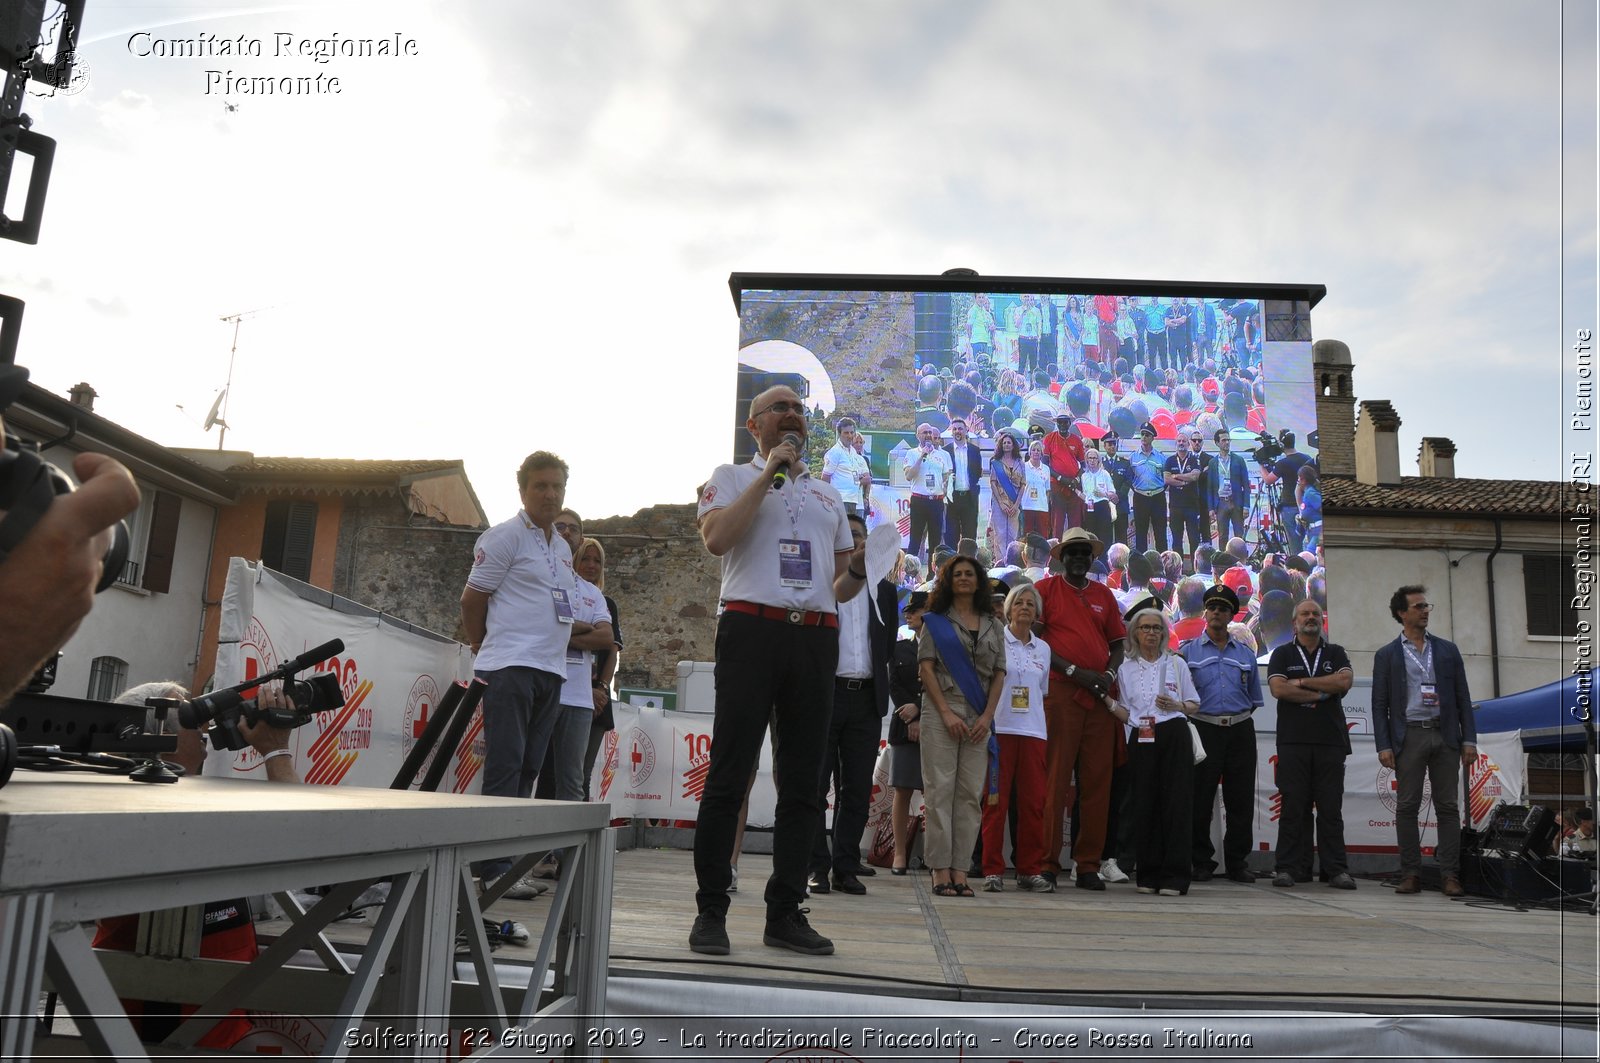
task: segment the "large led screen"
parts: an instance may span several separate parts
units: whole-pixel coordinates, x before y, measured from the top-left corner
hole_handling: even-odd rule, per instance
[[[893,522],[909,558],[899,578],[906,589],[923,584],[946,551],[974,553],[995,573],[1046,574],[1050,547],[1068,527],[1083,526],[1110,546],[1093,572],[1128,605],[1151,592],[1167,603],[1177,641],[1201,632],[1203,590],[1218,580],[1234,588],[1243,603],[1236,630],[1262,653],[1290,639],[1292,608],[1309,594],[1326,606],[1313,372],[1307,301],[1245,293],[1230,296],[1202,284],[1194,295],[1052,291],[741,290],[739,384],[733,431],[737,460],[748,460],[752,445],[744,426],[750,397],[779,382],[795,387],[813,408],[806,454],[813,475],[826,476],[864,511],[870,528]]]

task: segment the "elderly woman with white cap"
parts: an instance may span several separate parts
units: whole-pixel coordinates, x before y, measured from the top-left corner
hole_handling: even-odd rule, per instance
[[[1136,603],[1124,614],[1133,648],[1117,671],[1120,700],[1112,709],[1126,725],[1133,791],[1137,841],[1136,887],[1140,893],[1179,896],[1187,893],[1191,878],[1194,747],[1187,717],[1199,710],[1199,699],[1185,660],[1168,652],[1168,625],[1159,601],[1151,596]]]

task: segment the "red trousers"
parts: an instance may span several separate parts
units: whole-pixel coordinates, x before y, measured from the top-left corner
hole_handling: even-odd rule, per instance
[[[995,735],[999,752],[998,799],[991,804],[986,786],[982,817],[983,875],[1002,876],[1006,868],[1004,845],[1009,809],[1014,787],[1017,816],[1015,847],[1018,875],[1036,875],[1041,872],[1045,856],[1043,818],[1046,742],[1034,737],[1002,733]]]
[[[1043,825],[1046,852],[1043,868],[1053,874],[1059,874],[1063,817],[1071,803],[1069,798],[1075,768],[1080,819],[1072,855],[1078,872],[1098,872],[1104,848],[1110,797],[1111,778],[1116,752],[1117,719],[1101,705],[1084,708],[1073,695],[1081,689],[1070,681],[1051,676],[1044,706],[1048,737],[1046,753],[1046,784]]]

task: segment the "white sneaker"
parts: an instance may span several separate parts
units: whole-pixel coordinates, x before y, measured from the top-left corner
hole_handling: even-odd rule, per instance
[[[1099,870],[1099,874],[1102,880],[1108,883],[1123,883],[1129,881],[1129,876],[1121,870],[1115,859],[1111,858],[1102,862]]]
[[[499,926],[499,932],[506,940],[514,944],[521,945],[527,944],[531,936],[527,928],[523,923],[516,921],[504,921]]]
[[[1002,876],[985,876],[983,888],[984,892],[1002,892],[1004,888]]]
[[[739,877],[739,870],[737,865],[732,865],[730,869],[731,871],[731,882],[727,892],[730,893],[738,893]]]
[[[523,876],[502,895],[504,899],[517,900],[527,900],[535,898],[550,890],[549,883],[528,873]]]

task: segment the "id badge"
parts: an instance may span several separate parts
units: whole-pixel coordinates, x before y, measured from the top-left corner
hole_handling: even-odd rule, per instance
[[[562,588],[555,588],[551,591],[555,608],[556,616],[559,623],[568,624],[574,623],[575,618],[570,600],[567,591]]]
[[[935,488],[936,475],[931,473],[929,473],[924,476],[925,482],[925,487],[931,491]]]
[[[582,663],[584,651],[570,648],[566,651],[566,661],[570,664],[577,664]]]
[[[1250,692],[1250,672],[1244,670],[1240,670],[1239,675],[1241,690],[1247,694]]]
[[[1137,733],[1137,737],[1136,741],[1139,743],[1155,743],[1154,726],[1154,717],[1147,716],[1142,718]]]
[[[1029,702],[1028,687],[1024,685],[1014,685],[1011,689],[1011,710],[1020,713],[1026,713],[1029,708]]]
[[[1439,700],[1436,683],[1421,683],[1419,687],[1420,703],[1425,708],[1438,708]]]
[[[810,588],[813,582],[812,571],[811,542],[807,540],[779,539],[779,585],[788,588]]]

